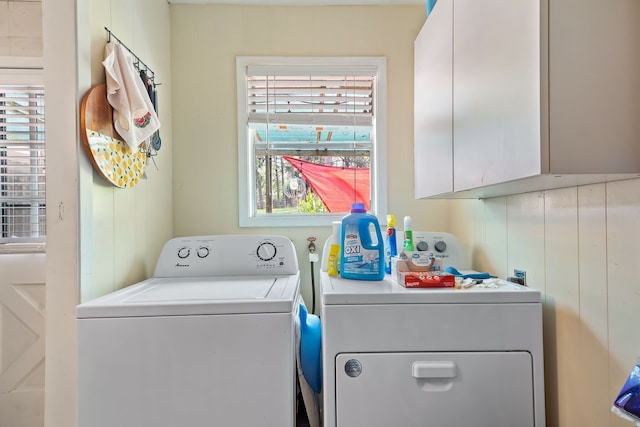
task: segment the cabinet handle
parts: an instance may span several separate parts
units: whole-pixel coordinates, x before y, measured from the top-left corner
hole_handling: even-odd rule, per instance
[[[424,378],[456,378],[456,366],[454,362],[450,361],[430,361],[428,362],[424,361],[422,362],[414,362],[412,366],[412,376],[417,379]]]

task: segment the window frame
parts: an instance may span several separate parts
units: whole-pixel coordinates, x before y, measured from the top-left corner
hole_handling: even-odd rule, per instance
[[[238,167],[239,203],[239,227],[288,227],[331,226],[333,221],[341,220],[346,213],[280,214],[256,215],[254,156],[248,131],[248,119],[247,102],[248,90],[247,67],[253,66],[281,67],[284,71],[288,66],[307,67],[313,72],[313,67],[328,66],[342,68],[372,66],[376,68],[375,88],[374,121],[370,159],[371,213],[381,219],[386,218],[387,206],[387,177],[386,154],[387,124],[387,57],[278,57],[256,56],[237,56],[236,61],[237,95]]]
[[[16,61],[14,57],[9,60],[5,57],[0,57],[7,65],[0,69],[0,85],[11,85],[40,86],[44,89],[44,79],[43,70],[39,58],[22,58],[24,61]],[[0,254],[9,253],[38,253],[45,252],[46,246],[46,230],[45,236],[37,238],[21,238],[9,239],[6,241],[0,241]]]

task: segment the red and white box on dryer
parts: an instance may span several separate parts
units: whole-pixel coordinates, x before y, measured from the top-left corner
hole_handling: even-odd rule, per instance
[[[455,287],[455,276],[449,273],[433,269],[434,265],[433,258],[430,261],[421,259],[413,259],[411,252],[392,259],[392,278],[399,284],[407,288],[440,288]]]

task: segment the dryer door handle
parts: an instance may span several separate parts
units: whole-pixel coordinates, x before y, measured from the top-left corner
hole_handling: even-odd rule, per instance
[[[450,361],[419,361],[412,364],[412,376],[417,379],[438,378],[456,378],[456,366],[454,362]]]

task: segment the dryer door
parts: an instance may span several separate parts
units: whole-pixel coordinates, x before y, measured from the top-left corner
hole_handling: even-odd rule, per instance
[[[336,427],[368,426],[373,427],[402,426],[407,427],[458,427],[463,426],[486,427],[534,427],[534,405],[532,375],[532,358],[528,352],[430,352],[426,353],[363,353],[339,354],[336,359]]]

